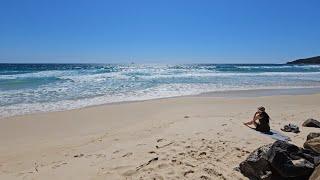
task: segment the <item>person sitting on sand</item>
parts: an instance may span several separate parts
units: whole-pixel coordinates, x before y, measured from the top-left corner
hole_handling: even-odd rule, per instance
[[[270,131],[269,121],[270,119],[269,115],[265,112],[265,108],[261,106],[262,107],[258,107],[258,111],[254,114],[253,120],[243,124],[247,126],[254,124],[256,130],[265,133]]]

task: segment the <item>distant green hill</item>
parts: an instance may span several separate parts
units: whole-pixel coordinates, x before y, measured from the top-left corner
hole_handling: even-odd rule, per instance
[[[307,58],[303,59],[300,59],[289,62],[286,63],[289,64],[320,64],[320,56],[316,56],[314,57]]]

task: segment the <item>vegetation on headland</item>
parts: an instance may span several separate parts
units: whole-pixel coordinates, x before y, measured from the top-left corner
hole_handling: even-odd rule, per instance
[[[302,59],[298,59],[293,61],[287,62],[287,64],[320,64],[320,56],[316,56],[314,57],[306,58]]]

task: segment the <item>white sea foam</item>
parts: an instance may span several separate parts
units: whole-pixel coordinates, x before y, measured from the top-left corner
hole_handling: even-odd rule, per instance
[[[72,100],[63,100],[55,102],[49,102],[27,103],[21,103],[17,105],[10,105],[1,107],[0,110],[1,118],[18,115],[43,112],[54,111],[59,111],[68,110],[86,107],[96,105],[100,105],[110,103],[129,101],[137,101],[173,97],[191,95],[195,95],[208,92],[218,92],[234,90],[247,90],[272,89],[284,89],[289,88],[286,86],[274,86],[270,87],[264,86],[253,86],[239,87],[229,86],[221,87],[214,85],[208,85],[174,84],[168,85],[162,85],[155,87],[147,89],[134,92],[121,93],[116,95],[106,95],[97,97]],[[289,87],[291,88],[307,88],[304,86],[297,86],[295,87]],[[314,88],[320,86],[311,86],[308,88]]]
[[[143,100],[178,96],[191,95],[208,92],[233,90],[291,88],[304,87],[320,87],[320,66],[291,66],[287,65],[277,66],[262,65],[258,66],[234,65],[225,65],[221,66],[217,65],[109,65],[107,66],[99,66],[87,69],[81,66],[76,66],[69,70],[51,70],[20,74],[0,75],[0,113],[0,117],[6,117],[16,115],[49,111],[58,111],[114,102],[131,101]],[[309,70],[304,72],[303,68]]]

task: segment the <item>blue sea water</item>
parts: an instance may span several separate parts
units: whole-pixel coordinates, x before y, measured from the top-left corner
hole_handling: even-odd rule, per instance
[[[48,111],[56,111],[114,102],[141,100],[196,94],[215,91],[241,90],[252,89],[268,89],[312,87],[320,87],[320,66],[316,65],[289,65],[267,64],[186,64],[179,65],[147,64],[0,64],[0,117],[5,117],[29,113]]]

